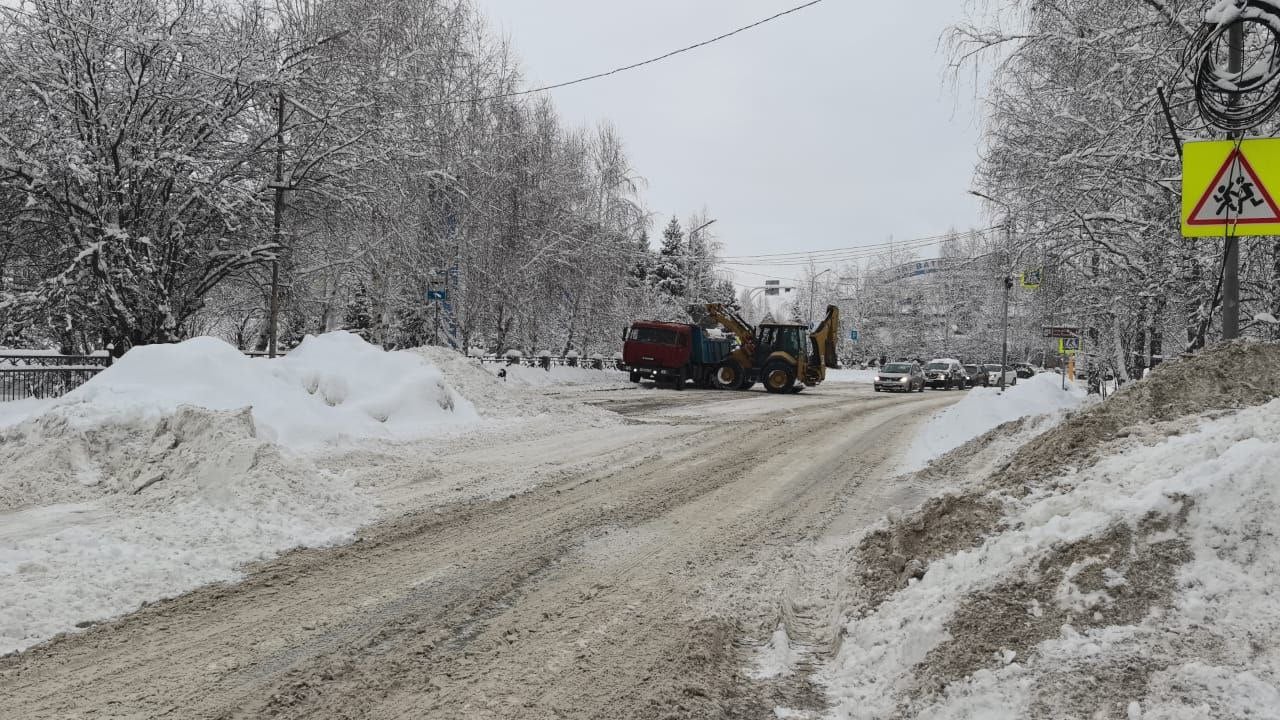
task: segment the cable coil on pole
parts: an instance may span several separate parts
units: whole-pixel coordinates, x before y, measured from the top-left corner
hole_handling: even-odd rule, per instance
[[[1280,109],[1280,0],[1221,0],[1205,13],[1205,21],[1190,42],[1184,64],[1190,71],[1198,110],[1207,123],[1226,131],[1240,132],[1252,129],[1263,123]],[[1245,49],[1245,60],[1238,71],[1229,70],[1229,32],[1238,26],[1248,39]]]

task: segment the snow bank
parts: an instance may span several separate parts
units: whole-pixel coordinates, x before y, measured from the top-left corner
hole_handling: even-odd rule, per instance
[[[902,471],[911,472],[924,468],[931,461],[1002,424],[1025,417],[1048,414],[1058,416],[1081,405],[1086,397],[1085,389],[1070,383],[1066,392],[1062,388],[1062,377],[1055,374],[1043,373],[1024,380],[1002,392],[997,388],[975,388],[969,391],[963,400],[937,413],[921,427],[904,457]],[[1046,430],[1052,425],[1045,425],[1041,428]]]
[[[0,514],[0,654],[22,649],[83,624],[130,612],[143,602],[176,595],[207,583],[237,579],[240,565],[301,545],[321,546],[348,540],[357,527],[374,519],[376,505],[345,478],[319,470],[301,457],[283,457],[278,447],[255,436],[254,419],[247,410],[216,412],[188,406],[157,422],[136,419],[102,434],[101,440],[115,442],[115,453],[93,445],[78,458],[86,465],[70,475],[57,455],[71,447],[52,438],[49,447],[22,445],[53,468],[40,474],[30,462],[15,476],[13,463],[0,471],[10,490],[25,489],[24,499],[105,494],[94,502],[53,505]]]
[[[308,338],[285,357],[273,360],[251,359],[220,339],[202,337],[175,344],[136,347],[91,381],[54,403],[48,411],[65,415],[81,427],[128,418],[160,418],[184,404],[215,410],[232,410],[251,406],[260,437],[295,449],[362,439],[413,440],[478,419],[474,407],[446,384],[440,371],[412,352],[386,352],[351,333],[337,332]]]
[[[486,370],[496,375],[500,369],[505,369],[507,373],[506,382],[529,387],[542,388],[561,385],[589,387],[613,387],[629,385],[628,374],[612,369],[599,370],[578,367],[554,366],[548,371],[538,367],[494,365],[486,365]]]
[[[852,383],[873,384],[877,374],[877,370],[865,370],[849,368],[844,368],[840,369],[828,369],[826,373],[826,378],[825,382],[838,383]]]
[[[823,678],[835,703],[835,718],[880,718],[900,713],[921,718],[1013,718],[1043,716],[1049,707],[1066,715],[1152,718],[1271,717],[1280,703],[1280,604],[1274,597],[1280,578],[1280,489],[1273,470],[1280,462],[1280,404],[1279,400],[1206,423],[1186,434],[1126,443],[1089,469],[1064,473],[1044,488],[1019,499],[1008,497],[1003,529],[976,547],[933,560],[925,574],[864,615],[847,623],[844,641]]]

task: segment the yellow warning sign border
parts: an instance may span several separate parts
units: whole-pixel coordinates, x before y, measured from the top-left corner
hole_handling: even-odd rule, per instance
[[[1280,221],[1253,220],[1247,219],[1226,223],[1190,222],[1199,210],[1213,195],[1216,183],[1233,161],[1237,148],[1236,141],[1192,141],[1183,144],[1181,232],[1183,236],[1211,238],[1280,235]],[[1280,138],[1251,138],[1240,141],[1239,147],[1242,163],[1257,180],[1259,193],[1275,209],[1280,210],[1268,188],[1280,188]]]

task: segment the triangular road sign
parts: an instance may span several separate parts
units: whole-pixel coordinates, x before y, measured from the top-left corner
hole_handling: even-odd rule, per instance
[[[1226,226],[1242,224],[1280,223],[1280,209],[1244,154],[1238,149],[1234,148],[1188,217],[1187,224],[1194,226]]]

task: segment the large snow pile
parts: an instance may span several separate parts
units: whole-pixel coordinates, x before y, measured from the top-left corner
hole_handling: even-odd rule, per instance
[[[175,595],[209,582],[235,579],[239,566],[299,545],[316,546],[344,541],[359,526],[374,519],[375,505],[344,477],[317,469],[300,457],[282,457],[279,447],[258,438],[249,411],[211,411],[187,406],[158,421],[137,419],[121,423],[81,446],[51,441],[51,446],[21,445],[38,460],[22,467],[0,463],[0,476],[10,492],[3,506],[77,496],[106,495],[91,503],[47,505],[4,514],[0,529],[0,654],[24,648],[82,624],[135,610],[139,603]],[[55,423],[41,430],[55,435]]]
[[[1036,717],[1221,718],[1273,717],[1280,704],[1280,546],[1280,488],[1274,470],[1280,458],[1280,346],[1240,343],[1162,369],[1103,404],[1094,405],[1032,440],[976,479],[954,476],[956,486],[904,517],[892,517],[860,538],[849,554],[851,575],[845,580],[842,641],[820,678],[829,690],[835,718],[1013,718]],[[959,469],[975,443],[928,468],[930,481],[947,465]]]
[[[1064,391],[1061,375],[1042,373],[1005,389],[981,387],[970,390],[962,400],[934,415],[920,428],[904,456],[902,470],[906,472],[919,470],[935,459],[1004,423],[1031,416],[1048,415],[1059,417],[1084,402],[1086,395],[1084,389],[1071,382]]]
[[[159,418],[185,404],[223,411],[251,407],[261,437],[289,447],[304,447],[355,439],[410,440],[477,419],[473,406],[446,384],[439,370],[411,352],[386,352],[351,333],[337,332],[308,338],[285,357],[273,360],[251,359],[220,339],[202,337],[175,344],[137,347],[86,384],[54,403],[50,411],[69,416],[78,427],[129,417]]]

